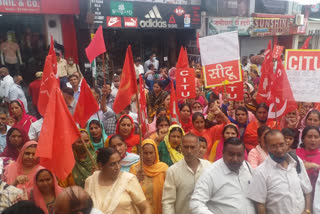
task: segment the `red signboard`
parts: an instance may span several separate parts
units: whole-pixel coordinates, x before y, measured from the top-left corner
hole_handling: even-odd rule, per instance
[[[221,93],[225,92],[228,93],[229,99],[229,100],[236,101],[242,101],[243,99],[243,83],[242,81],[240,82],[231,84],[223,86],[219,86],[211,89],[213,90],[216,94]]]
[[[286,70],[295,71],[293,70],[304,71],[319,71],[320,69],[320,51],[316,50],[288,50],[286,53]]]
[[[212,87],[224,84],[229,84],[238,82],[242,81],[241,69],[240,68],[239,60],[232,60],[234,61],[229,61],[221,63],[208,65],[204,66],[204,72],[206,84],[206,87]]]
[[[41,11],[40,4],[40,0],[0,0],[0,12],[22,13],[36,13]]]
[[[176,89],[177,99],[181,99],[194,98],[196,97],[195,84],[195,74],[194,69],[190,68],[187,68],[183,69],[177,69],[176,72],[175,76],[176,78]]]
[[[138,26],[138,21],[137,17],[124,17],[124,23],[125,27],[132,28],[137,28]]]
[[[121,17],[115,17],[107,16],[107,27],[122,27],[121,21]]]

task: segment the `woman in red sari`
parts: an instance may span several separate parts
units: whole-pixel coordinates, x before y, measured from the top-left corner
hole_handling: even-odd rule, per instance
[[[203,114],[198,112],[194,113],[192,117],[193,128],[189,132],[199,137],[204,137],[207,141],[207,152],[203,158],[208,159],[211,149],[216,141],[222,137],[222,131],[225,125],[225,124],[229,122],[228,118],[220,111],[219,115],[220,114],[224,120],[222,124],[216,125],[208,129],[205,129],[205,119]]]
[[[116,133],[114,134],[118,134],[123,138],[127,145],[127,152],[132,153],[137,153],[137,149],[136,145],[140,144],[139,143],[139,135],[134,134],[135,128],[135,126],[132,117],[126,114],[123,114],[119,119],[117,123],[116,129]],[[107,147],[109,146],[109,142],[110,138],[114,135],[110,136],[109,136],[105,143],[105,147]]]
[[[30,115],[26,114],[23,102],[19,100],[14,100],[10,102],[9,111],[10,109],[10,116],[12,116],[15,120],[16,121],[14,125],[18,125],[22,127],[23,127],[27,134],[29,131],[29,127],[30,129],[31,124],[37,120],[36,118]]]
[[[14,126],[8,130],[6,137],[6,142],[7,144],[0,156],[4,161],[4,166],[6,166],[11,160],[16,161],[19,155],[19,153],[21,150],[21,149],[26,142],[29,141],[29,138],[27,134],[23,128],[17,125]]]
[[[318,127],[308,126],[306,127],[305,127],[302,133],[302,141],[301,148],[296,149],[296,153],[303,161],[309,177],[311,183],[313,187],[313,191],[315,189],[315,185],[318,177],[320,166],[320,133]]]
[[[16,187],[21,189],[25,188],[29,192],[33,187],[34,177],[38,170],[42,169],[43,167],[39,165],[39,160],[35,155],[37,144],[37,142],[33,141],[28,141],[28,142],[24,144],[24,145],[20,151],[17,161],[11,163],[5,168],[4,177],[4,181],[5,181],[10,185],[16,186]]]
[[[185,132],[185,133],[189,132],[192,128],[191,110],[191,108],[189,104],[184,103],[184,104],[181,105],[179,111],[180,109],[180,115],[181,125],[183,129]]]

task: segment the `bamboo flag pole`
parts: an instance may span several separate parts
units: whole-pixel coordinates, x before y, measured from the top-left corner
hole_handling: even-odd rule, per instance
[[[93,158],[93,157],[89,151],[85,142],[84,141],[82,137],[80,137],[82,143],[85,148],[86,151],[88,156],[89,156],[90,160],[92,163],[94,167],[94,168],[98,169],[97,165],[94,159]]]
[[[139,147],[138,149],[140,157],[140,167],[142,171],[143,168],[142,164],[143,165],[142,148],[142,136],[141,123],[142,125],[141,112],[139,98],[139,90],[137,90],[136,94],[136,98],[138,109],[139,125]]]

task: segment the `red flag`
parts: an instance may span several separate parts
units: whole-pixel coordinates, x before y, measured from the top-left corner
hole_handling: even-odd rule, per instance
[[[269,119],[273,119],[278,118],[284,115],[297,109],[297,105],[293,96],[292,90],[287,77],[281,58],[278,58],[277,67],[276,71],[275,78],[272,85],[271,86],[271,95],[272,99],[270,100],[274,100],[274,102],[270,104],[268,117]]]
[[[276,45],[276,47],[275,45],[273,50],[272,57],[275,59],[279,59],[277,58],[282,56],[281,55],[284,49],[284,46],[280,46]]]
[[[57,75],[57,63],[56,54],[54,48],[54,43],[52,35],[51,36],[51,42],[49,51],[48,55],[51,55],[52,57],[52,63],[54,74],[56,74]],[[57,78],[59,77],[58,75],[57,77]]]
[[[124,64],[121,77],[120,84],[116,97],[114,102],[113,107],[114,112],[118,114],[119,113],[125,108],[129,105],[131,104],[131,97],[137,92],[137,88],[136,73],[134,68],[133,55],[132,57],[131,45],[129,45],[127,49],[126,56],[124,63]]]
[[[309,41],[310,41],[312,37],[310,35],[305,41],[301,48],[299,49],[309,49]]]
[[[99,106],[97,102],[92,93],[92,92],[85,79],[83,78],[81,85],[80,93],[76,108],[75,109],[73,117],[76,122],[78,122],[81,127],[84,127],[86,122],[87,122],[90,117],[99,110]]]
[[[221,93],[226,92],[229,96],[229,100],[238,101],[242,101],[243,99],[243,83],[242,81],[240,82],[234,83],[222,86],[218,86],[210,89],[214,92],[214,93],[218,95]]]
[[[187,52],[182,46],[181,48],[177,64],[177,68],[175,74],[176,81],[176,85],[177,99],[181,99],[194,98],[196,97],[196,93],[195,86],[196,86],[195,81],[195,73],[194,69],[190,68],[189,68]]]
[[[181,45],[181,47],[180,51],[179,56],[176,67],[177,69],[180,68],[189,68],[189,64],[188,59],[187,52]]]
[[[140,97],[139,102],[140,106],[141,122],[140,120],[142,132],[143,137],[148,131],[148,120],[147,113],[146,108],[147,110],[146,99],[144,87],[144,83],[141,75],[139,75],[139,83]]]
[[[62,94],[57,84],[55,84],[50,94],[50,99],[48,103],[48,107],[44,115],[44,119],[41,132],[39,138],[36,154],[36,156],[40,157],[40,164],[55,174],[59,179],[64,180],[71,172],[74,166],[75,162],[72,149],[72,145],[80,135],[77,127],[67,107]]]
[[[270,94],[272,78],[273,78],[273,61],[272,56],[271,41],[269,41],[269,43],[268,47],[265,52],[265,57],[263,63],[261,67],[261,75],[260,82],[257,94],[257,96],[256,100],[258,104],[263,102],[266,103]]]
[[[107,51],[106,50],[103,34],[102,26],[99,26],[99,27],[96,32],[95,35],[88,46],[85,50],[87,57],[90,63],[99,55]]]
[[[38,104],[37,103],[38,110],[41,115],[44,115],[46,110],[47,104],[48,104],[51,90],[52,89],[54,84],[59,82],[59,79],[56,78],[56,74],[54,70],[56,68],[52,65],[57,64],[57,63],[55,59],[55,54],[53,55],[48,55],[46,58],[43,72],[43,76],[41,82],[39,95]]]
[[[171,86],[170,103],[170,118],[171,124],[176,124],[180,125],[181,124],[180,119],[179,110],[177,101],[174,86],[173,81],[171,81]]]

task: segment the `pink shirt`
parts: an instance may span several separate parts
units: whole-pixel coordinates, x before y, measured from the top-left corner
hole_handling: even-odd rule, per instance
[[[257,167],[262,163],[264,162],[264,161],[267,157],[268,156],[266,152],[262,149],[260,145],[258,145],[250,151],[248,157],[248,161],[252,168],[256,168]]]

